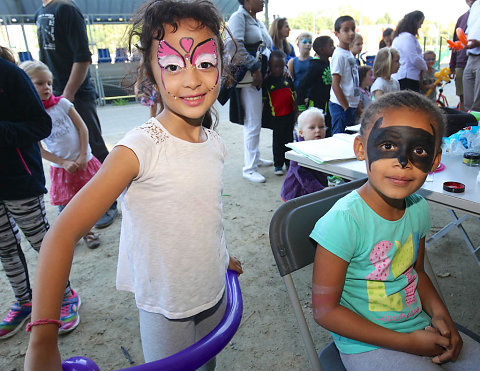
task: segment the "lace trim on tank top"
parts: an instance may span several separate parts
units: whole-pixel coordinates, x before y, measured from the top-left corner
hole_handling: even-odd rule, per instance
[[[154,142],[158,144],[165,141],[170,135],[165,131],[158,125],[156,124],[154,120],[150,120],[135,129],[145,131]],[[220,137],[216,131],[207,128],[203,128],[206,135],[212,139],[218,141]]]
[[[161,127],[155,124],[153,120],[149,120],[144,124],[136,128],[138,130],[142,130],[146,132],[155,143],[156,144],[163,142],[167,139],[168,135]]]

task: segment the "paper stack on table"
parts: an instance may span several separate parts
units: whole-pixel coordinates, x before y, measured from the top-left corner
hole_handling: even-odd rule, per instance
[[[353,147],[354,140],[357,134],[350,134],[338,133],[329,138],[289,143],[286,146],[308,158],[318,163],[336,160],[342,160],[355,158]]]

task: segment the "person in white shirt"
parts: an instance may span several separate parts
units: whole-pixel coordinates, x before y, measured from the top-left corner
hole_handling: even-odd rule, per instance
[[[360,100],[360,94],[358,70],[358,66],[353,55],[350,50],[350,45],[353,41],[355,37],[355,20],[350,16],[346,15],[338,18],[335,22],[335,34],[339,40],[339,44],[332,56],[331,66],[332,84],[330,95],[329,108],[332,119],[332,127],[331,134],[341,133],[345,131],[346,126],[355,125],[355,120],[356,110]]]
[[[386,93],[400,90],[400,86],[398,81],[391,76],[398,71],[400,65],[399,62],[400,56],[398,51],[394,48],[385,47],[378,52],[374,61],[373,72],[375,80],[370,90],[373,95],[374,99],[378,99],[382,95]]]
[[[237,11],[233,13],[228,21],[228,27],[233,38],[227,39],[227,49],[233,49],[232,54],[235,58],[235,64],[241,65],[252,77],[251,83],[247,85],[241,84],[243,77],[239,79],[240,83],[235,86],[242,89],[234,90],[230,99],[230,120],[235,123],[243,124],[244,150],[244,164],[242,174],[246,180],[256,183],[262,183],[266,181],[265,177],[258,171],[258,167],[273,166],[273,161],[260,158],[259,144],[262,118],[262,90],[263,76],[266,72],[266,63],[272,47],[272,40],[263,22],[257,18],[257,13],[263,11],[264,4],[262,0],[238,0],[240,5]]]
[[[423,56],[421,46],[416,38],[424,20],[424,14],[418,10],[406,14],[398,24],[394,34],[394,39],[392,43],[392,47],[398,50],[400,54],[400,67],[397,73],[393,74],[392,77],[399,81],[401,90],[409,89],[418,92],[420,91],[419,82],[421,72],[427,70],[427,66]]]
[[[467,24],[466,35],[468,39],[468,43],[466,47],[468,58],[467,63],[465,67],[463,79],[464,93],[464,105],[466,110],[480,111],[480,76],[478,75],[480,72],[480,1],[475,1],[471,6]]]

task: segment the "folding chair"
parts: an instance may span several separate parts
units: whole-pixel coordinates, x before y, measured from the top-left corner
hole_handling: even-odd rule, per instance
[[[103,49],[98,49],[98,64],[105,63],[111,63],[112,59],[111,58],[110,53],[108,48],[101,48]]]
[[[126,48],[118,48],[116,49],[115,58],[115,63],[128,62],[128,57]]]
[[[318,356],[302,309],[292,277],[292,273],[313,263],[315,254],[316,244],[309,236],[317,220],[325,214],[335,203],[339,199],[365,183],[366,178],[340,185],[291,200],[282,205],[277,209],[272,218],[269,232],[271,248],[280,274],[283,278],[304,343],[311,366],[313,370],[345,370],[336,346],[333,342],[329,343]],[[427,257],[425,255],[425,270],[439,293],[441,293]],[[459,330],[480,342],[480,337],[461,326],[457,325]]]
[[[26,52],[19,52],[19,58],[20,62],[28,61],[32,61],[34,60],[30,52],[28,51],[24,51]]]

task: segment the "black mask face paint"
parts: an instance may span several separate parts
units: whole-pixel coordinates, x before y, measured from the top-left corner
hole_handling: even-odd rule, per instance
[[[404,169],[410,161],[416,168],[426,173],[430,171],[435,157],[435,129],[431,124],[433,135],[424,130],[407,126],[392,126],[381,128],[383,117],[380,117],[375,123],[369,134],[367,145],[367,151],[369,163],[369,168],[371,171],[371,166],[374,161],[386,158],[396,158]]]

